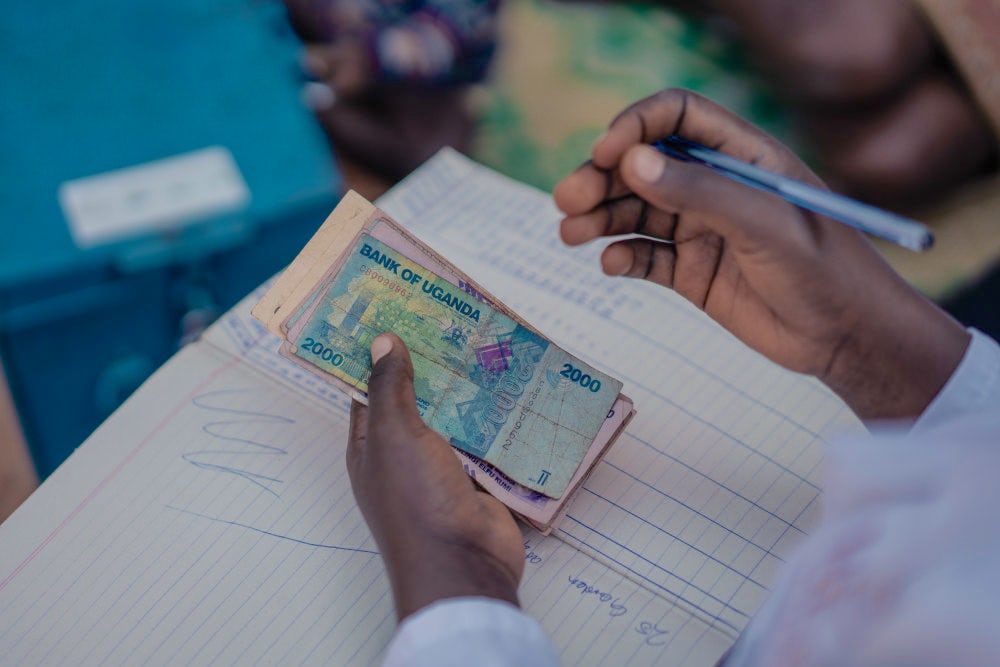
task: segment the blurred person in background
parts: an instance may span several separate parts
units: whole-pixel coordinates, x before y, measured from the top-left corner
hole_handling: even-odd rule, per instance
[[[986,213],[986,226],[1000,220],[1000,198],[996,195],[1000,129],[1000,0],[684,0],[685,9],[698,13],[741,42],[765,80],[783,100],[800,127],[803,146],[818,171],[834,190],[892,209],[914,209],[944,201],[949,211],[967,207],[966,225],[978,226]],[[1000,258],[994,258],[991,267],[942,301],[945,308],[956,317],[995,336],[1000,336]],[[962,184],[979,180],[985,181],[972,197],[945,199]]]
[[[783,101],[797,130],[797,144],[832,189],[891,209],[909,211],[940,203],[967,211],[953,218],[979,229],[979,211],[997,209],[996,181],[1000,127],[1000,0],[658,0],[662,4],[714,27],[727,39],[739,43],[763,80]],[[467,152],[476,127],[465,100],[469,85],[485,78],[497,41],[497,0],[378,1],[374,0],[286,0],[293,25],[307,45],[306,64],[318,80],[309,97],[351,185],[373,199],[444,145]],[[944,304],[957,318],[1000,336],[1000,311],[990,306],[1000,297],[1000,263],[980,254],[960,290],[949,294]],[[947,197],[974,180],[985,184],[957,198]],[[547,100],[558,116],[563,100]],[[560,48],[551,44],[538,44],[539,51]]]
[[[304,65],[321,86],[307,87],[307,103],[316,113],[338,155],[344,156],[392,183],[400,179],[445,145],[467,151],[475,125],[464,100],[468,86],[484,79],[496,45],[496,17],[499,0],[285,0],[291,23],[307,47]]]
[[[861,199],[894,208],[926,203],[965,181],[995,169],[1000,128],[1000,0],[712,0],[708,2],[686,2],[687,8],[713,15],[718,25],[742,42],[767,83],[783,98],[801,125],[808,149],[814,153],[819,170],[834,188]]]
[[[876,204],[902,209],[932,201],[957,185],[996,168],[1000,130],[1000,0],[663,0],[665,5],[691,13],[740,42],[764,79],[787,104],[821,173],[835,189]],[[467,85],[484,79],[497,41],[498,0],[286,0],[292,24],[308,47],[307,67],[331,92],[319,88],[309,101],[338,152],[393,183],[445,144],[466,151],[475,125],[463,101]]]

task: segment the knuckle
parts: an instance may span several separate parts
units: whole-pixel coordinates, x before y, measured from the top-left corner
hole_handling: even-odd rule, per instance
[[[646,99],[657,104],[671,103],[676,100],[678,101],[682,100],[690,94],[687,90],[675,87],[668,87],[655,93]]]

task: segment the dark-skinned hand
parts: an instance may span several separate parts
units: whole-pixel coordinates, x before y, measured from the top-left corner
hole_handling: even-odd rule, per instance
[[[369,384],[369,406],[352,403],[347,465],[354,495],[381,552],[393,593],[399,620],[440,599],[481,595],[517,604],[517,588],[525,567],[521,533],[508,509],[497,500],[474,486],[447,442],[423,422],[417,410],[413,384],[413,367],[404,342],[393,334],[381,334],[372,343],[373,370]]]
[[[601,261],[606,274],[640,278],[676,290],[753,349],[786,368],[820,378],[862,418],[911,418],[920,414],[946,382],[963,355],[970,336],[958,323],[915,291],[889,267],[861,233],[838,222],[798,208],[776,196],[736,183],[700,166],[667,158],[646,144],[674,133],[755,165],[824,188],[823,182],[777,140],[704,98],[685,90],[665,90],[625,109],[593,146],[592,159],[555,186],[555,203],[566,215],[560,226],[564,242],[574,246],[600,238],[637,233],[642,237],[615,241],[604,251]]]

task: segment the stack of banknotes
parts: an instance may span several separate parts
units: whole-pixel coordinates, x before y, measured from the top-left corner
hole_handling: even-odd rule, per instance
[[[572,497],[635,413],[630,399],[620,393],[622,383],[556,346],[458,269],[361,196],[351,191],[252,311],[254,316],[283,340],[279,353],[303,368],[322,377],[360,401],[367,402],[371,342],[379,333],[392,332],[404,339],[413,359],[417,408],[425,422],[449,441],[467,473],[483,488],[544,534],[556,525]]]

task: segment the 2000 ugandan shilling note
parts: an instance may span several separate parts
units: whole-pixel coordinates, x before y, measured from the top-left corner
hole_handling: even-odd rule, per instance
[[[263,323],[268,330],[287,341],[288,326],[326,277],[335,274],[358,234],[364,231],[445,278],[479,300],[484,300],[530,329],[531,325],[523,321],[448,261],[411,234],[356,192],[349,190],[295,259],[276,279],[262,298],[252,309],[253,316]]]
[[[377,214],[380,213],[376,208],[375,213],[362,230],[382,243],[420,265],[457,288],[471,301],[479,301],[517,321],[524,327],[534,331],[530,324],[523,321],[503,304],[493,300],[458,269],[444,260],[392,220]],[[316,298],[334,278],[349,255],[346,249],[342,256],[335,258],[326,273],[316,283],[313,290],[304,296],[303,300],[294,311],[279,325],[284,338],[289,339],[302,328],[302,315],[310,312],[316,304]]]
[[[536,331],[502,303],[496,300],[456,267],[432,250],[379,210],[361,200],[369,206],[368,217],[362,220],[339,215],[343,202],[327,220],[307,247],[323,241],[323,232],[334,229],[341,232],[340,237],[364,232],[426,268],[455,287],[470,299],[484,303],[508,316],[529,330]],[[344,243],[340,255],[329,253],[303,252],[287,270],[302,274],[312,271],[315,282],[311,292],[299,290],[297,297],[300,301],[293,310],[292,305],[296,297],[272,299],[268,309],[264,299],[254,308],[254,315],[265,321],[267,312],[278,310],[289,314],[282,320],[272,320],[267,327],[285,340],[294,339],[304,326],[303,315],[312,312],[318,301],[318,297],[332,281],[349,255],[349,245]],[[324,374],[325,378],[357,401],[367,405],[367,394],[334,375]],[[290,346],[283,348],[285,356],[298,365],[311,372],[316,370],[315,366],[292,354],[287,354]],[[328,266],[323,276],[316,276],[315,266]],[[356,193],[351,192],[344,199],[361,199]]]
[[[524,486],[554,498],[561,497],[621,390],[621,383],[581,361],[486,302],[476,300],[441,277],[368,234],[361,234],[334,276],[319,287],[306,311],[297,308],[298,316],[282,353],[308,363],[364,392],[371,371],[369,348],[376,335],[390,330],[406,341],[413,359],[418,408],[425,421],[457,447],[487,461]]]

